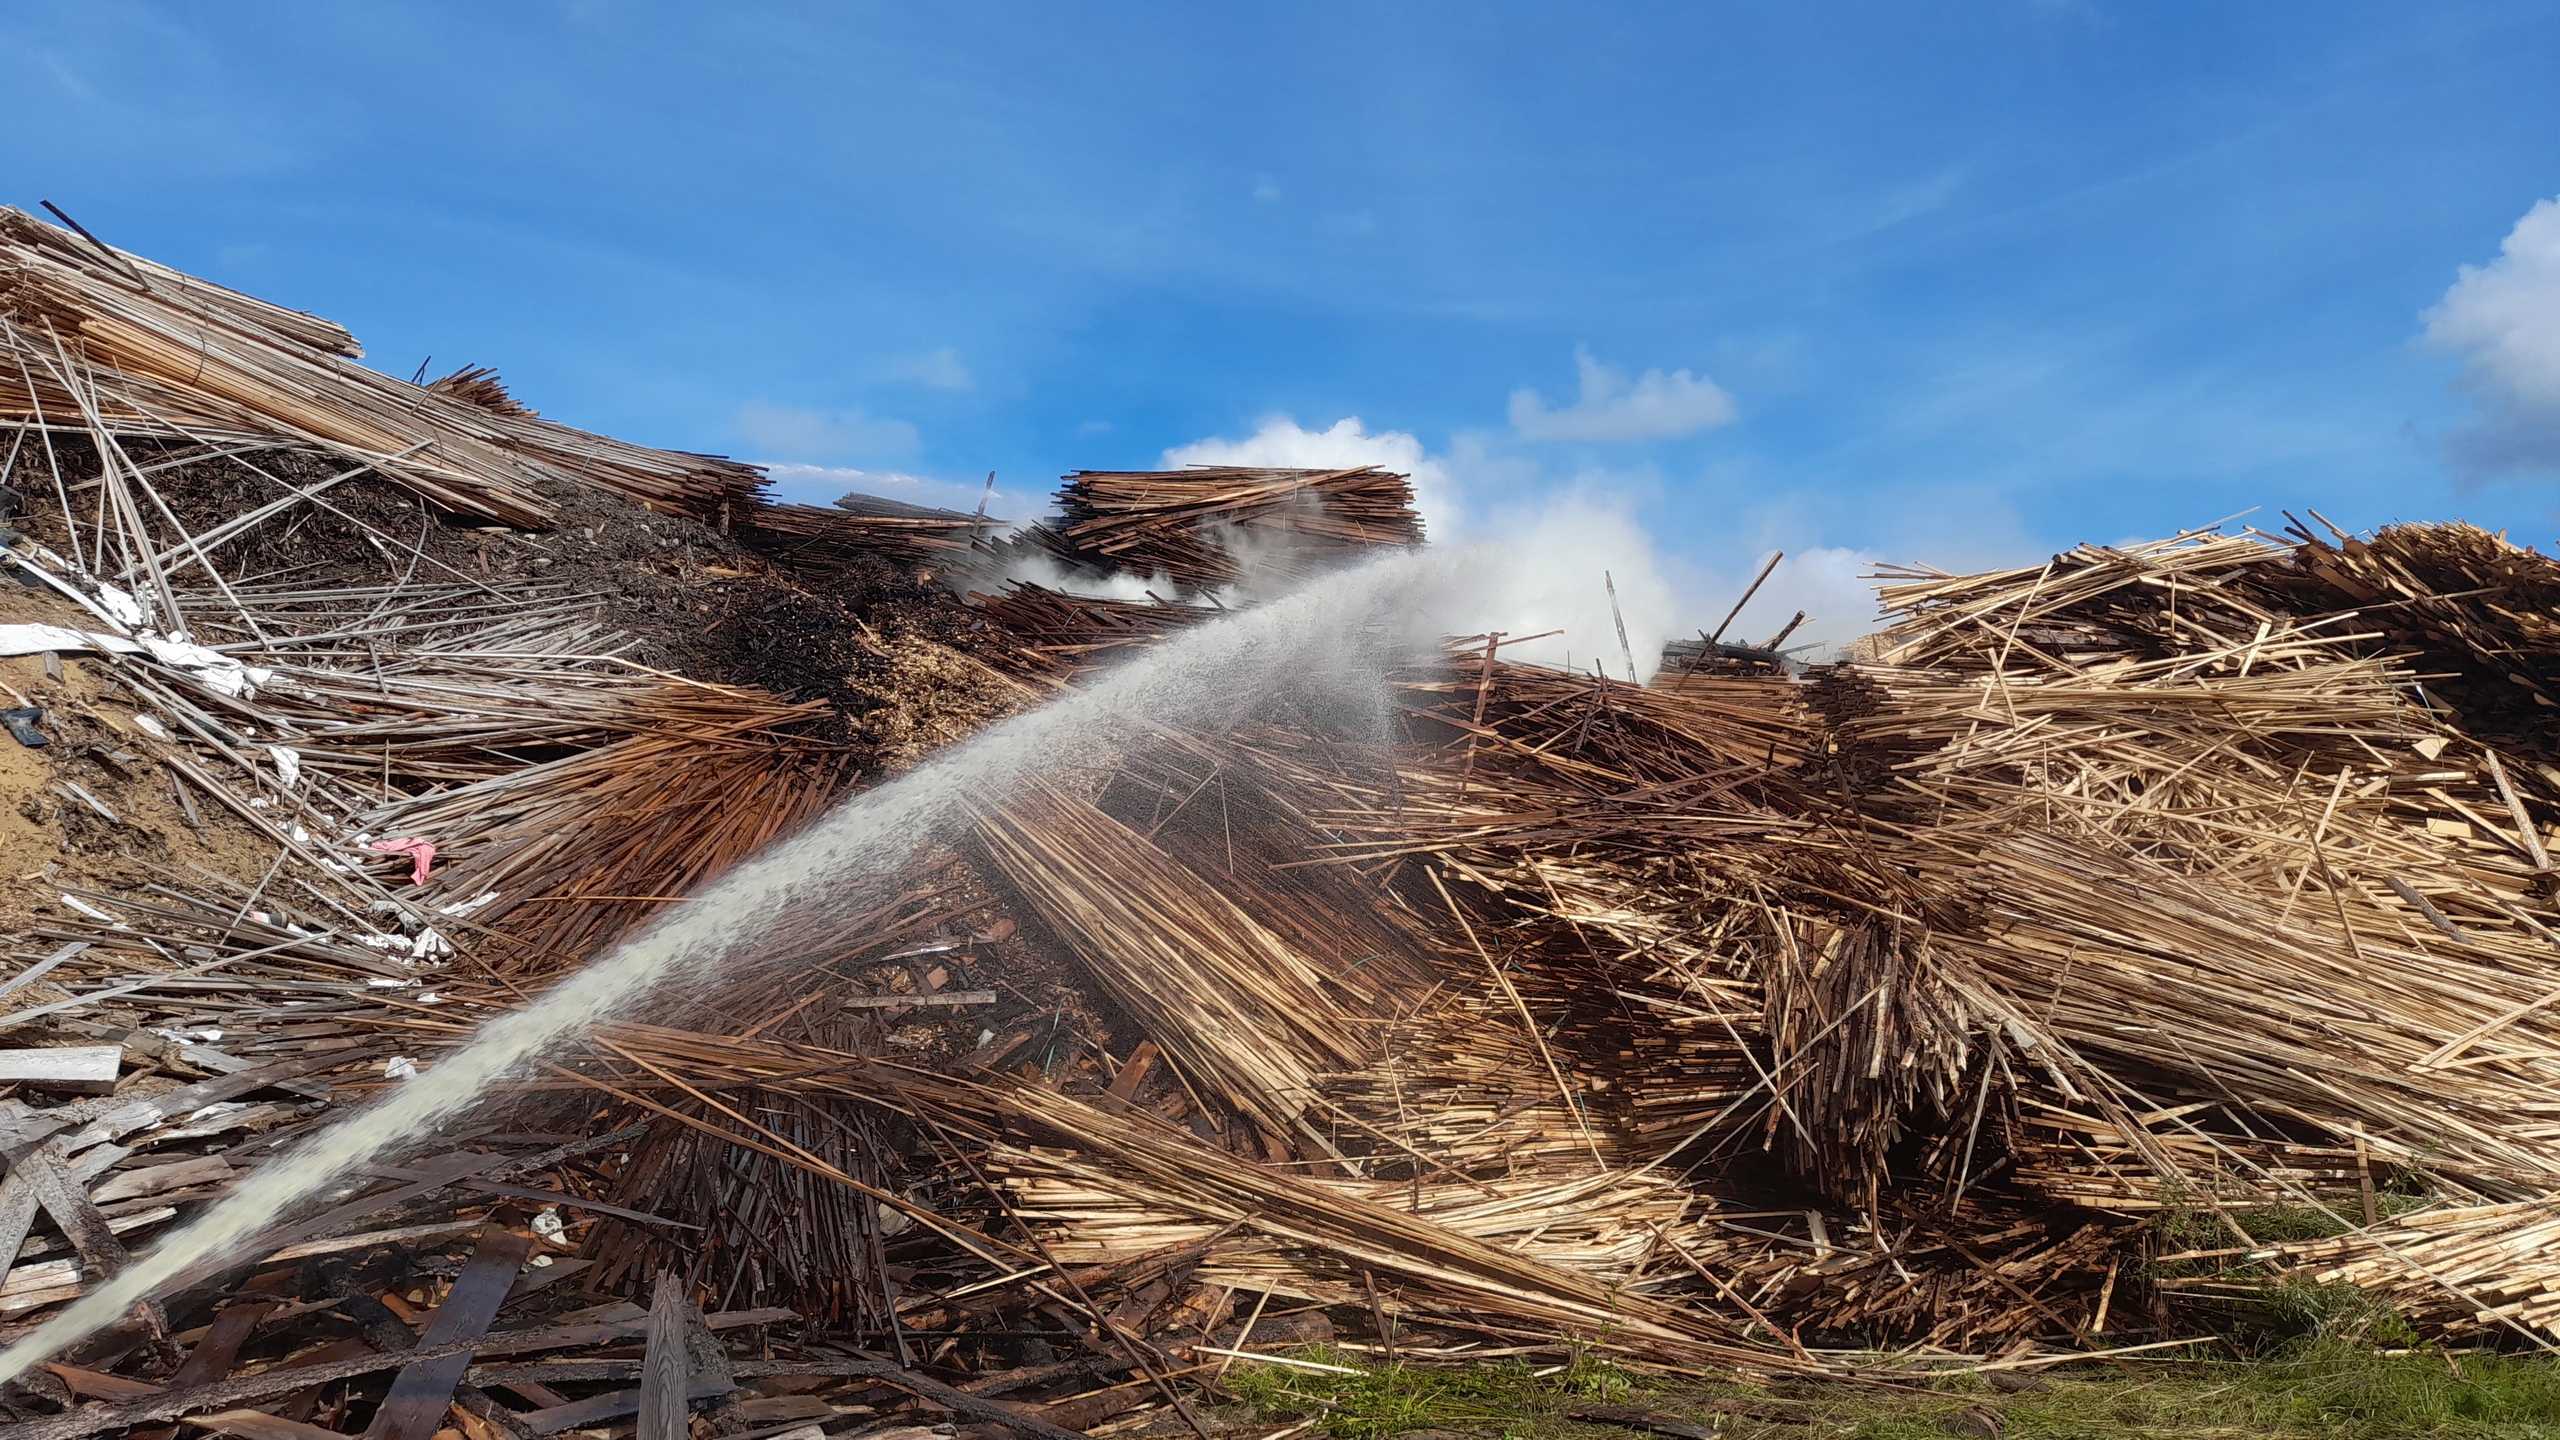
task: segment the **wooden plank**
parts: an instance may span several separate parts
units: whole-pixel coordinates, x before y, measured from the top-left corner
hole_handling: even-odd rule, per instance
[[[477,1228],[486,1223],[483,1219],[471,1218],[444,1221],[341,1236],[284,1247],[261,1257],[260,1264],[275,1264],[382,1244],[407,1243],[447,1237]]]
[[[276,1307],[266,1301],[230,1306],[218,1313],[202,1339],[165,1383],[164,1390],[182,1390],[218,1381],[229,1373],[240,1350],[259,1323]],[[135,1428],[126,1440],[174,1440],[176,1426],[161,1425]]]
[[[342,1434],[314,1425],[252,1410],[241,1409],[189,1417],[189,1423],[218,1433],[241,1436],[246,1440],[347,1440]]]
[[[549,1265],[529,1268],[509,1291],[507,1302],[511,1303],[593,1267],[598,1262],[583,1258],[555,1258]]]
[[[171,1190],[227,1181],[237,1172],[222,1155],[209,1155],[117,1172],[104,1179],[91,1189],[89,1198],[101,1205],[158,1194]]]
[[[994,1004],[998,997],[998,993],[989,989],[915,994],[868,995],[847,997],[843,1002],[844,1009],[866,1008],[949,1007]]]
[[[117,1140],[136,1131],[270,1086],[340,1062],[336,1056],[302,1057],[185,1086],[154,1097],[132,1101],[102,1113],[86,1127],[63,1143],[67,1152],[105,1141]]]
[[[957,1415],[1010,1428],[1018,1435],[1044,1440],[1085,1440],[1077,1432],[1057,1426],[1000,1402],[954,1388],[887,1361],[834,1359],[812,1362],[743,1362],[734,1367],[741,1378],[780,1375],[822,1375],[874,1379],[934,1402]]]
[[[498,1312],[531,1251],[533,1240],[492,1226],[419,1337],[420,1348],[433,1348],[482,1337]],[[473,1355],[467,1350],[412,1364],[400,1371],[367,1432],[368,1440],[432,1440]]]
[[[637,1413],[641,1403],[641,1389],[634,1387],[596,1396],[561,1406],[523,1413],[515,1418],[529,1435],[546,1436],[566,1430],[587,1428]],[[714,1384],[704,1383],[696,1394],[689,1387],[686,1400],[710,1398],[722,1392]]]
[[[1139,1089],[1161,1052],[1152,1039],[1139,1042],[1126,1063],[1122,1065],[1108,1088],[1109,1095],[1123,1102],[1133,1101]]]
[[[122,1047],[113,1045],[0,1049],[0,1084],[18,1084],[37,1089],[92,1095],[112,1093],[120,1074]]]
[[[655,1274],[637,1409],[637,1440],[686,1440],[689,1427],[685,1317],[691,1307],[676,1276],[663,1269]]]
[[[43,1368],[62,1380],[68,1389],[78,1398],[123,1401],[155,1396],[164,1393],[166,1387],[54,1362],[41,1362]]]
[[[0,1185],[0,1266],[13,1266],[22,1247],[40,1202],[31,1176],[14,1163],[9,1176]],[[91,1152],[73,1165],[73,1175],[85,1182],[128,1153],[110,1145]],[[40,1148],[49,1149],[59,1158],[59,1142],[47,1139]]]
[[[125,1406],[102,1406],[35,1418],[6,1429],[7,1440],[68,1440],[211,1410],[230,1409],[311,1386],[386,1370],[449,1354],[504,1356],[588,1346],[629,1339],[646,1332],[643,1325],[619,1323],[574,1325],[483,1337],[446,1346],[420,1348],[428,1353],[378,1354],[318,1360],[184,1390],[172,1388],[166,1394]],[[713,1331],[799,1319],[796,1311],[768,1308],[720,1313],[706,1318]]]
[[[30,968],[5,982],[0,982],[0,997],[4,997],[28,984],[40,979],[65,962],[76,957],[90,948],[90,942],[76,941],[65,945],[34,964]]]
[[[111,1278],[131,1263],[131,1255],[111,1230],[107,1219],[85,1193],[85,1183],[71,1171],[58,1148],[52,1142],[29,1149],[11,1166],[11,1180],[24,1176],[38,1203],[50,1214],[80,1259],[85,1279]]]

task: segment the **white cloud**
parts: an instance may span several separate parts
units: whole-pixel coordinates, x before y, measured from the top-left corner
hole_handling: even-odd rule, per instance
[[[2461,357],[2460,387],[2476,398],[2480,413],[2453,433],[2450,444],[2457,463],[2474,473],[2560,469],[2560,198],[2537,203],[2505,237],[2499,257],[2484,266],[2463,266],[2441,303],[2424,313],[2426,340]]]
[[[909,381],[933,389],[963,391],[973,388],[974,378],[955,348],[946,346],[927,353],[904,358],[893,363],[888,372],[891,378]]]
[[[858,493],[920,505],[974,513],[985,498],[989,517],[1009,522],[1025,522],[1045,507],[1045,496],[1025,495],[998,487],[990,497],[985,481],[952,481],[908,473],[785,462],[766,464],[774,499],[790,503],[830,505],[847,493]]]
[[[911,454],[920,441],[914,426],[902,420],[871,416],[859,408],[833,412],[752,402],[740,408],[733,422],[739,434],[762,453],[798,463]]]
[[[1649,369],[1630,383],[1623,371],[1599,362],[1585,350],[1576,350],[1581,394],[1575,404],[1556,410],[1535,390],[1523,388],[1510,395],[1508,413],[1513,429],[1524,438],[1534,440],[1627,441],[1683,437],[1730,423],[1737,417],[1732,397],[1711,379],[1686,370]]]

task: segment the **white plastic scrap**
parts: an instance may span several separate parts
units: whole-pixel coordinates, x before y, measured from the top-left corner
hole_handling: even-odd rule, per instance
[[[58,896],[63,903],[84,916],[112,925],[120,929],[127,928],[114,914],[66,893]]]
[[[415,1078],[417,1074],[416,1062],[412,1057],[394,1056],[386,1061],[384,1074],[387,1079],[406,1080]]]
[[[556,1206],[545,1206],[531,1220],[531,1229],[544,1240],[559,1243],[565,1235],[565,1225]]]
[[[248,666],[235,658],[196,644],[145,635],[140,638],[142,646],[158,661],[171,667],[192,672],[197,680],[216,692],[235,698],[247,697],[274,679],[274,671],[265,668]],[[242,726],[244,734],[250,727]]]
[[[292,748],[279,745],[268,745],[265,750],[275,766],[281,789],[292,790],[297,786],[302,773],[302,757]]]
[[[149,713],[137,713],[134,717],[135,723],[148,734],[159,739],[169,739],[170,732],[159,719]]]
[[[498,899],[500,893],[491,889],[469,900],[456,902],[439,908],[436,913],[444,915],[455,916],[467,915]]]
[[[46,624],[0,624],[0,655],[16,656],[44,652],[143,653],[162,664],[187,672],[208,688],[232,698],[244,698],[275,679],[273,670],[248,666],[236,658],[197,644],[146,634],[133,638]],[[155,720],[144,726],[155,734],[166,735]]]
[[[146,612],[131,594],[111,585],[99,584],[97,597],[102,613],[108,618],[130,631],[142,628],[149,621]]]

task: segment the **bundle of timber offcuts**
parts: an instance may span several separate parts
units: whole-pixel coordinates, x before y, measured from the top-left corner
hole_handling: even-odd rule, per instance
[[[1371,465],[1337,470],[1207,466],[1172,472],[1075,472],[1059,489],[1057,519],[1034,532],[1037,542],[1070,562],[1163,579],[1186,592],[1216,591],[1242,584],[1272,594],[1379,547],[1409,547],[1425,539],[1409,478]]]
[[[985,516],[916,505],[858,493],[841,497],[833,507],[787,504],[764,505],[746,512],[741,527],[746,542],[765,553],[806,566],[842,565],[851,556],[871,554],[912,565],[926,565],[957,558],[1006,526]]]

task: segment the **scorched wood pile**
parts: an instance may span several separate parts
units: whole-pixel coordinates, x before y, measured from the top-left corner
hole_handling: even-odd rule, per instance
[[[215,1431],[256,1437],[849,1432],[947,1421],[978,1434],[1212,1430],[1217,1376],[1312,1343],[1419,1364],[1597,1354],[1691,1373],[1889,1378],[2159,1345],[2264,1322],[2288,1287],[2353,1287],[2422,1332],[2520,1345],[2558,1339],[2560,921],[2551,862],[2560,564],[2458,523],[2349,536],[2320,525],[2076,551],[2012,573],[1886,576],[1891,626],[1824,669],[1673,667],[1647,687],[1525,663],[1499,632],[1398,659],[1374,694],[1293,679],[1210,731],[1141,724],[1034,788],[973,797],[968,822],[893,883],[779,917],[729,973],[576,1036],[469,1114],[0,1393],[16,1437]],[[9,967],[0,980],[2,1339],[21,1335],[200,1209],[846,795],[1288,581],[1420,539],[1403,478],[1372,471],[1073,475],[1045,540],[921,546],[913,533],[754,519],[753,473],[538,423],[481,372],[407,388],[349,364],[345,333],[10,214],[0,301],[23,392],[0,383],[14,515],[0,603]],[[1003,561],[1062,548],[1120,600],[1008,575]]]

